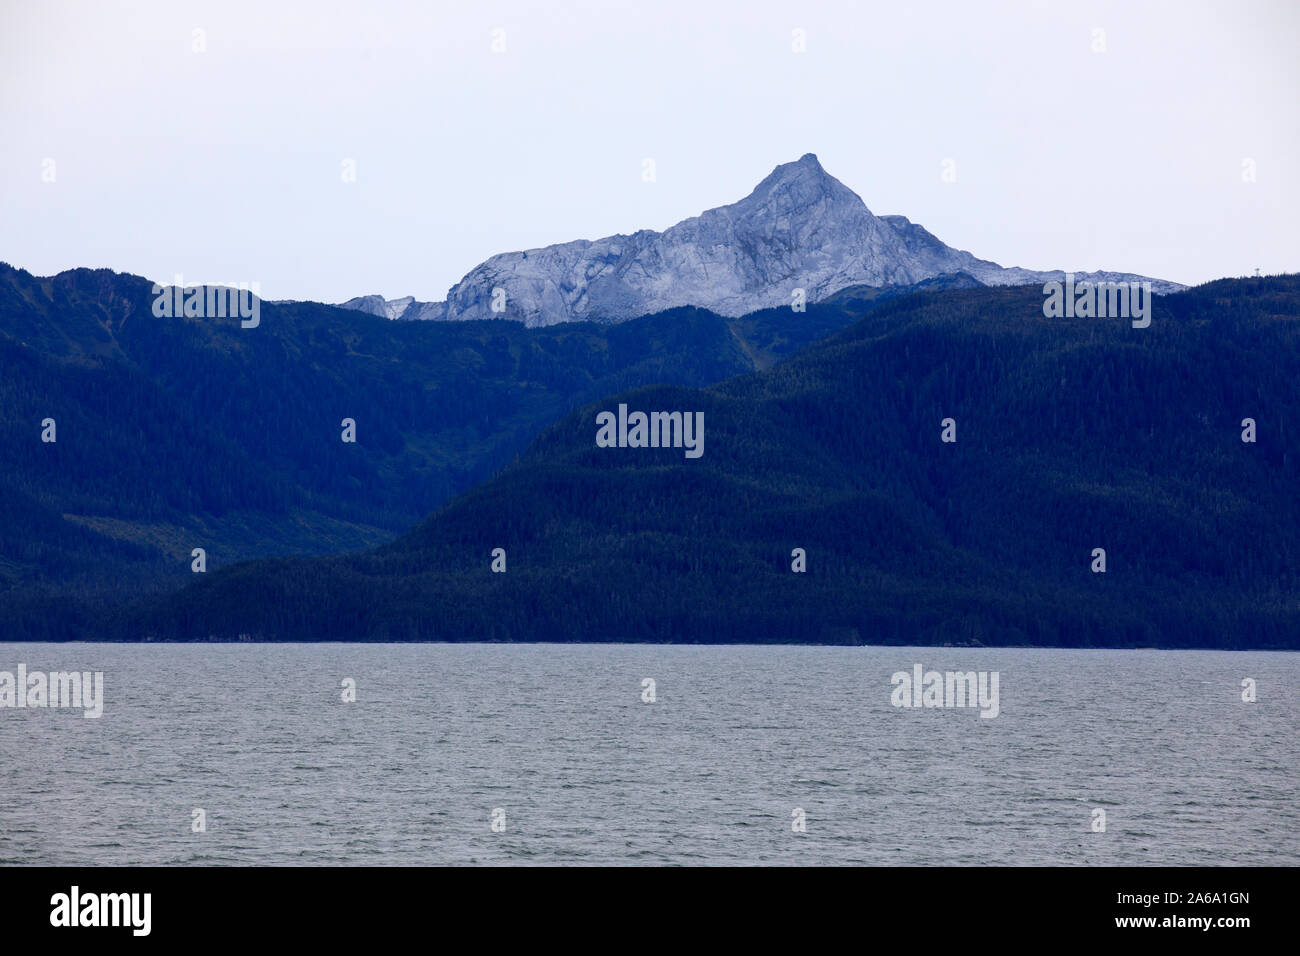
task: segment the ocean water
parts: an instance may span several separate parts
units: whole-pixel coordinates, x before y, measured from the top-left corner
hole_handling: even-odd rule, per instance
[[[0,864],[659,864],[1294,865],[1300,862],[1300,653],[606,645],[133,645],[0,643],[0,671],[103,671],[103,715],[89,720],[73,709],[0,708]],[[891,674],[924,669],[997,672],[999,713],[986,719],[977,708],[895,707]],[[1245,678],[1256,681],[1258,700],[1242,701]],[[643,701],[645,678],[654,679],[655,702]],[[1106,831],[1093,832],[1097,809],[1106,811]],[[342,700],[348,678],[355,682],[356,702]],[[206,831],[195,832],[195,811],[202,809]]]

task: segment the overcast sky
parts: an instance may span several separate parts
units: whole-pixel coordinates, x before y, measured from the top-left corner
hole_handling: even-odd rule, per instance
[[[130,4],[0,0],[0,259],[42,275],[77,266],[106,267],[163,280],[259,282],[264,297],[337,301],[368,292],[437,300],[475,264],[495,253],[670,224],[745,196],[774,166],[811,151],[876,214],[906,214],[949,244],[1008,266],[1129,271],[1190,283],[1253,272],[1300,271],[1300,2],[939,3],[693,2],[597,3],[167,2]],[[655,182],[643,181],[645,159],[654,159]],[[805,32],[806,52],[794,52],[796,28]]]

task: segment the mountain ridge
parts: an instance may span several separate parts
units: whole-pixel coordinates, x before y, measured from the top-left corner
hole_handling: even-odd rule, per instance
[[[609,326],[578,322],[530,330],[515,322],[407,323],[318,303],[261,302],[259,326],[243,329],[238,318],[155,317],[151,280],[110,270],[81,268],[42,277],[0,262],[0,617],[8,634],[64,639],[94,630],[104,602],[175,584],[189,577],[191,549],[204,547],[209,573],[234,560],[292,554],[319,554],[369,547],[404,531],[451,496],[501,469],[545,426],[574,406],[604,395],[652,383],[703,385],[773,364],[891,299],[915,291],[966,287],[969,277],[946,277],[908,288],[862,289],[798,314],[785,307],[731,319],[688,307]],[[357,422],[356,444],[339,440],[344,416]],[[41,421],[57,421],[57,442],[41,442]]]
[[[980,644],[1080,647],[1300,648],[1300,508],[1295,497],[1300,461],[1288,443],[1300,418],[1300,276],[1222,281],[1155,300],[1153,326],[1138,330],[1123,322],[1045,318],[1034,288],[958,289],[898,298],[772,368],[701,388],[650,386],[608,396],[572,412],[540,434],[511,466],[452,500],[395,541],[367,553],[237,564],[124,613],[118,635],[125,640],[600,641],[717,643]],[[595,441],[599,412],[620,406],[704,413],[705,453],[692,461],[674,447],[608,448]],[[1244,418],[1259,422],[1258,441],[1243,441]],[[505,574],[490,567],[496,547],[508,556]],[[806,550],[806,573],[791,566],[795,548]],[[1105,574],[1096,571],[1097,547],[1106,551]],[[953,443],[940,435],[954,421]]]
[[[359,296],[340,305],[395,319],[445,321],[504,318],[536,327],[571,321],[616,322],[677,307],[695,306],[732,318],[761,309],[791,304],[799,288],[810,303],[853,285],[909,285],[941,275],[964,272],[990,287],[1063,281],[1067,271],[1008,268],[951,247],[903,215],[875,216],[859,195],[827,172],[812,152],[796,161],[779,165],[744,198],[684,220],[660,232],[648,230],[497,254],[470,270],[441,302],[420,302],[409,296],[390,300],[378,295]],[[1180,291],[1183,285],[1120,271],[1074,272],[1078,281],[1149,281],[1157,294]]]

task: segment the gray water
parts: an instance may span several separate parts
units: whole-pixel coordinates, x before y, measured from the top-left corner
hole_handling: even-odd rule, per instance
[[[1295,864],[1299,863],[1300,653],[1019,650],[1015,649],[497,645],[194,645],[0,644],[0,669],[103,671],[104,716],[87,720],[79,710],[0,709],[0,864],[1064,864]],[[933,669],[998,671],[1000,714],[989,720],[974,709],[910,709],[891,705],[891,675],[919,663]],[[1258,701],[1243,703],[1241,681],[1257,680]],[[356,703],[341,700],[343,678],[356,680]],[[643,702],[643,678],[654,678],[657,701]],[[1106,832],[1092,832],[1095,808],[1106,811]],[[206,812],[206,832],[192,832],[194,809]],[[806,833],[793,831],[795,809],[805,813]],[[504,833],[490,826],[496,809],[504,810]]]

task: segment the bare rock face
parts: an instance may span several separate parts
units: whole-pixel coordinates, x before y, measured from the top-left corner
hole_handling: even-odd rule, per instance
[[[651,230],[494,256],[476,267],[449,291],[446,302],[426,303],[366,296],[343,305],[394,318],[447,320],[512,319],[533,327],[572,321],[616,322],[679,306],[696,305],[733,318],[759,309],[791,304],[798,288],[810,304],[850,286],[910,285],[937,276],[964,272],[986,285],[1015,285],[1063,279],[1064,273],[1008,269],[946,245],[922,227],[901,216],[875,216],[855,193],[828,174],[812,153],[778,167],[744,199],[686,220],[660,233]],[[1155,292],[1175,291],[1182,285],[1121,273],[1077,274],[1077,280],[1150,281]]]
[[[381,295],[367,295],[353,298],[339,305],[344,308],[348,308],[391,319],[399,318],[414,301],[414,297],[408,296],[392,300],[385,300]]]

